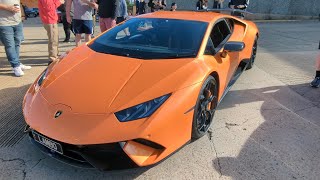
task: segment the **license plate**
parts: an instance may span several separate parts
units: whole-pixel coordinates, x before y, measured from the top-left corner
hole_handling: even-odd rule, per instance
[[[51,150],[52,150],[60,154],[63,154],[63,152],[61,144],[60,144],[49,139],[33,131],[32,130],[32,134],[34,138],[34,140],[43,145]]]

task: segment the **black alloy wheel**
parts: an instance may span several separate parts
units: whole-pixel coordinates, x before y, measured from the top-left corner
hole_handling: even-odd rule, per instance
[[[212,122],[215,112],[217,106],[218,98],[218,90],[217,83],[214,77],[210,76],[209,76],[204,83],[200,91],[200,93],[195,108],[192,127],[192,139],[194,140],[199,138],[205,135],[207,132]]]

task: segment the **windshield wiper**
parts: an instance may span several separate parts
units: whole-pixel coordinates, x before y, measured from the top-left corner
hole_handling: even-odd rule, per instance
[[[173,55],[165,56],[160,59],[167,59],[182,58],[193,58],[197,56],[194,54],[175,54]]]

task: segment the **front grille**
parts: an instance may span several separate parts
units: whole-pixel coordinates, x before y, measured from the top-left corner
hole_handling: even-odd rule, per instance
[[[78,146],[65,143],[59,141],[53,140],[54,141],[61,144],[63,151],[63,156],[53,151],[37,142],[33,139],[32,132],[30,132],[29,135],[34,144],[36,144],[42,151],[59,160],[71,165],[79,167],[92,168],[92,167],[97,168],[103,170],[113,170],[133,168],[137,166],[126,154],[122,149],[118,143],[114,143],[97,145],[88,145]],[[37,132],[39,134],[51,140],[53,139],[41,134]]]

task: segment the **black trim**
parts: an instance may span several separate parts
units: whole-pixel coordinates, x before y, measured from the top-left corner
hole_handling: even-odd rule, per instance
[[[218,104],[220,104],[220,103],[229,91],[233,85],[234,85],[237,80],[246,69],[248,65],[248,64],[250,61],[250,59],[243,59],[240,63],[237,69],[234,73],[232,77],[229,82],[228,86],[226,87],[224,92]]]
[[[144,139],[135,139],[132,141],[134,141],[143,145],[148,146],[154,149],[160,150],[164,151],[163,150],[166,148],[161,145],[151,141]]]
[[[194,110],[196,106],[195,104],[194,106],[189,109],[189,110],[184,113],[185,114],[186,114]]]
[[[124,169],[135,168],[139,166],[133,162],[122,149],[119,143],[115,143],[94,145],[90,145],[78,146],[65,143],[54,140],[40,133],[43,136],[51,140],[61,144],[64,154],[62,155],[53,151],[37,142],[33,138],[31,131],[29,135],[31,142],[37,146],[44,153],[56,159],[61,162],[77,167],[84,168],[96,168],[102,170],[119,170]]]

